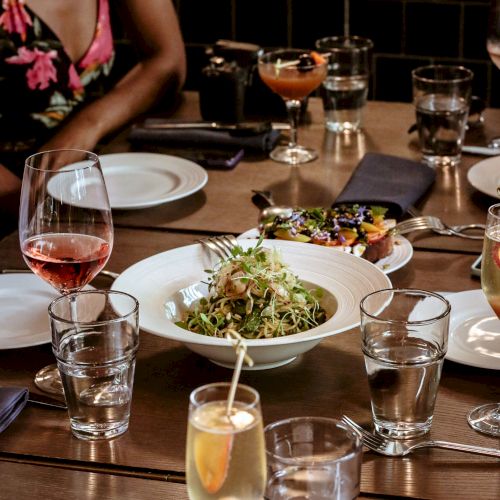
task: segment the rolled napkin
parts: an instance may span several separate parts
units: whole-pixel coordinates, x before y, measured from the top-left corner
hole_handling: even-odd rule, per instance
[[[436,176],[434,169],[422,163],[397,157],[376,153],[367,153],[362,159],[345,187],[335,201],[334,205],[343,204],[350,204],[377,205],[387,207],[391,216],[398,218],[404,214],[410,206],[416,203],[426,192],[433,183]]]
[[[179,148],[180,147],[199,148],[217,148],[219,149],[229,147],[235,149],[241,149],[266,152],[273,149],[280,135],[280,131],[271,129],[255,134],[245,134],[224,130],[216,130],[195,128],[189,129],[172,129],[150,128],[138,125],[132,128],[128,138],[130,142],[137,143],[152,143]],[[147,120],[144,125],[149,125],[154,124],[157,120]]]
[[[16,418],[25,406],[28,399],[29,392],[27,388],[11,387],[0,387],[0,433],[4,431]]]

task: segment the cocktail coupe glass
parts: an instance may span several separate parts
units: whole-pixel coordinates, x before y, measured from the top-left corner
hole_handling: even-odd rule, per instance
[[[481,275],[481,287],[489,303],[500,321],[500,203],[489,207],[488,211],[482,256]],[[472,428],[478,431],[494,436],[500,437],[500,403],[490,403],[472,409],[468,415],[468,421]]]
[[[259,74],[264,83],[284,100],[287,108],[291,127],[289,144],[285,146],[278,146],[271,152],[270,156],[274,161],[295,165],[310,162],[317,158],[317,154],[314,150],[306,148],[297,144],[297,132],[302,103],[307,96],[321,85],[327,74],[327,55],[305,50],[295,49],[282,49],[266,53],[259,58],[258,65]]]
[[[262,500],[265,491],[266,469],[264,437],[259,393],[250,387],[239,383],[236,387],[233,404],[228,404],[231,384],[222,382],[209,384],[195,389],[190,395],[186,452],[186,476],[189,498],[193,500],[199,500],[240,498],[247,500]]]
[[[26,160],[21,190],[19,224],[20,247],[25,261],[33,272],[51,285],[63,295],[79,291],[95,277],[108,261],[113,245],[113,224],[108,195],[98,156],[93,153],[79,150],[53,150],[32,155]],[[44,368],[37,373],[35,383],[41,390],[62,396],[63,390],[56,364]]]

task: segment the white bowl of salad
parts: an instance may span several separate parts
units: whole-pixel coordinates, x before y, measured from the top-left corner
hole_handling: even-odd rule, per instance
[[[359,326],[359,303],[366,294],[384,288],[390,288],[391,284],[386,275],[371,263],[348,254],[337,252],[332,253],[326,247],[279,240],[241,240],[240,245],[231,258],[221,262],[199,244],[179,248],[161,253],[139,262],[123,272],[113,285],[113,289],[125,291],[135,296],[140,302],[140,327],[145,331],[184,343],[189,349],[223,366],[233,367],[236,360],[235,350],[227,338],[229,330],[235,332],[245,339],[248,354],[254,362],[252,369],[268,369],[288,363],[314,347],[324,338]]]

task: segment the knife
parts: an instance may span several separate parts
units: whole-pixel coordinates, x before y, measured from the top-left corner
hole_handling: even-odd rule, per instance
[[[234,134],[249,135],[256,135],[274,130],[287,130],[291,127],[287,123],[275,122],[270,122],[266,121],[262,122],[249,121],[245,122],[231,123],[204,121],[167,121],[159,119],[148,119],[139,128],[161,130],[183,130],[190,129],[227,131]]]
[[[63,410],[67,410],[67,407],[65,403],[59,400],[43,395],[31,392],[29,394],[28,401],[29,403],[59,409]]]
[[[480,146],[470,146],[464,145],[462,148],[462,152],[467,153],[481,155],[489,156],[493,156],[500,155],[500,148],[485,146],[484,147]]]

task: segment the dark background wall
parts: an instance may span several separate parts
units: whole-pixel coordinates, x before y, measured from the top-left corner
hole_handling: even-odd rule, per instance
[[[371,38],[374,43],[370,99],[411,102],[411,69],[431,63],[462,64],[475,72],[474,93],[485,99],[490,106],[500,107],[500,72],[489,60],[485,45],[489,0],[350,0],[350,34]],[[221,38],[255,43],[265,48],[283,47],[312,48],[315,40],[324,36],[343,34],[345,0],[173,0],[177,10],[186,46],[188,65],[187,89],[198,89],[200,69],[206,64],[205,48]]]

